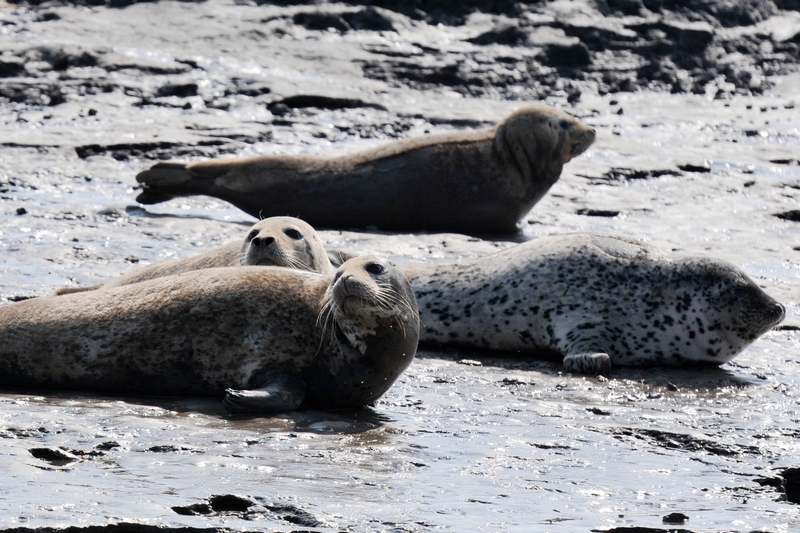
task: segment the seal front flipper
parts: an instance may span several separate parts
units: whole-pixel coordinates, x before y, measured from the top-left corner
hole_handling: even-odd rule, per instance
[[[564,357],[563,362],[564,370],[570,373],[594,375],[609,375],[611,368],[611,361],[609,355],[602,352],[584,351],[569,353]]]
[[[291,411],[297,409],[302,403],[305,398],[305,384],[299,378],[280,378],[261,388],[250,390],[242,390],[226,389],[226,395],[223,401],[224,408],[231,413],[274,413]]]

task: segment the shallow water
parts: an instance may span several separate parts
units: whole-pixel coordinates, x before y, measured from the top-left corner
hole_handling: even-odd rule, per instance
[[[560,181],[529,215],[520,236],[494,240],[455,235],[389,235],[333,231],[321,232],[329,247],[381,253],[397,261],[442,261],[483,255],[522,240],[555,233],[594,231],[638,237],[674,254],[719,256],[741,267],[787,307],[786,329],[769,332],[722,369],[616,370],[609,381],[561,374],[557,362],[490,357],[472,352],[423,353],[377,405],[359,412],[296,412],[270,419],[227,416],[215,399],[111,398],[72,393],[3,392],[0,396],[0,529],[121,523],[286,531],[583,531],[633,526],[664,529],[663,517],[676,512],[690,517],[680,528],[695,531],[791,531],[800,525],[800,506],[783,500],[777,475],[800,458],[800,224],[773,216],[797,208],[800,191],[800,117],[794,105],[800,77],[779,78],[767,96],[711,100],[705,97],[642,93],[583,97],[571,111],[598,129],[598,140],[588,153],[567,165]],[[241,144],[236,154],[290,152],[327,153],[368,148],[398,134],[373,134],[390,123],[409,136],[459,127],[458,119],[490,124],[518,105],[512,102],[459,98],[443,91],[423,93],[363,80],[347,66],[364,44],[355,37],[328,40],[325,58],[316,43],[276,42],[269,63],[260,60],[259,48],[241,35],[226,35],[218,19],[205,17],[196,31],[213,36],[197,42],[191,53],[217,77],[258,76],[278,94],[326,94],[350,88],[366,100],[386,102],[388,111],[366,108],[299,112],[290,124],[275,124],[261,101],[242,99],[226,110],[122,106],[125,96],[99,94],[38,110],[4,107],[0,154],[0,293],[4,306],[19,298],[46,295],[62,285],[90,285],[145,264],[186,256],[241,237],[253,219],[221,201],[201,197],[144,207],[135,205],[134,175],[154,162],[135,156],[119,161],[105,154],[78,158],[74,146],[121,143],[132,135],[139,141],[197,142],[220,130],[245,135],[269,131],[272,140]],[[32,31],[7,38],[31,44],[67,38],[70,24],[79,25],[82,44],[117,45],[119,54],[162,61],[186,55],[190,35],[147,43],[187,11],[182,4],[164,3],[91,13],[120,27],[119,36],[69,10],[45,34]],[[372,132],[368,139],[330,134],[330,124],[350,124]],[[619,170],[672,172],[632,179]],[[708,164],[710,172],[680,171],[678,166]],[[418,39],[440,39],[432,28],[421,28]],[[585,216],[581,209],[619,213],[615,216]],[[387,38],[373,35],[366,40],[396,47]],[[154,75],[140,83],[162,83]]]

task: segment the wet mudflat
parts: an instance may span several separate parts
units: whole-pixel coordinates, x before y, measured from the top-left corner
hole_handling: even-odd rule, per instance
[[[564,232],[595,231],[642,238],[675,254],[717,256],[738,265],[788,308],[786,321],[721,369],[617,370],[607,380],[560,374],[559,363],[473,353],[424,351],[377,405],[359,412],[303,411],[272,418],[231,418],[215,399],[121,398],[33,391],[4,391],[0,396],[1,530],[138,523],[141,531],[153,527],[273,531],[587,531],[591,530],[790,531],[800,525],[799,505],[786,500],[782,472],[800,464],[800,205],[800,79],[785,56],[796,58],[797,12],[760,7],[761,19],[713,25],[709,43],[703,25],[726,18],[691,20],[684,12],[601,12],[590,4],[556,2],[522,13],[418,15],[340,5],[280,7],[213,2],[198,4],[165,2],[120,8],[65,6],[29,8],[0,4],[2,19],[0,166],[0,295],[3,306],[68,285],[90,285],[144,264],[183,257],[241,237],[253,219],[214,198],[188,198],[146,208],[135,203],[135,174],[158,160],[275,153],[338,153],[373,147],[389,139],[491,124],[530,98],[562,106],[598,130],[598,140],[588,153],[567,165],[561,179],[527,217],[521,235],[511,240],[443,234],[415,235],[322,231],[329,247],[381,253],[397,261],[440,261],[482,255],[524,239]],[[604,50],[580,28],[587,17],[606,30]],[[707,80],[685,58],[701,55],[717,76]],[[656,58],[658,41],[683,50]]]

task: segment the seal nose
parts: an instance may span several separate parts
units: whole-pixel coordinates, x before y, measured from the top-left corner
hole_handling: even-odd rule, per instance
[[[785,318],[786,310],[785,306],[778,302],[775,302],[774,307],[776,317],[775,322],[776,324],[780,322]]]
[[[275,241],[274,237],[268,237],[264,238],[256,237],[251,241],[252,245],[257,246],[262,246],[266,247],[270,245]]]

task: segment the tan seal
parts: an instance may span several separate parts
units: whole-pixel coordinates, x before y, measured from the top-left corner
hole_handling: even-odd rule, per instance
[[[125,285],[176,274],[208,268],[242,266],[275,266],[292,268],[326,274],[333,274],[334,270],[327,256],[322,242],[316,231],[307,223],[299,219],[291,217],[272,217],[260,221],[252,226],[243,242],[233,242],[210,250],[199,255],[180,260],[150,265],[136,270],[102,284],[81,288],[69,287],[58,289],[55,294],[60,295]]]
[[[416,294],[422,325],[420,342],[436,346],[450,345],[517,353],[555,352],[563,357],[565,371],[581,373],[607,373],[613,366],[689,366],[695,364],[719,365],[728,361],[783,319],[785,310],[736,266],[713,258],[671,258],[636,240],[597,234],[571,234],[537,239],[478,259],[438,265],[404,265],[403,270]]]
[[[389,231],[441,231],[471,233],[505,233],[518,231],[517,224],[559,178],[564,164],[585,151],[595,139],[595,131],[561,110],[542,105],[532,105],[518,110],[492,128],[426,136],[402,140],[359,153],[332,157],[289,155],[264,156],[247,159],[227,159],[193,163],[159,163],[136,176],[143,189],[136,201],[150,205],[181,196],[204,195],[220,198],[255,216],[291,215],[300,217],[318,228],[376,228]]]
[[[118,287],[61,296],[42,297],[0,307],[0,384],[13,387],[92,391],[121,395],[187,395],[224,397],[224,406],[230,411],[267,413],[290,410],[302,405],[326,408],[347,408],[370,404],[383,394],[410,363],[415,353],[419,328],[415,299],[405,277],[390,263],[367,255],[347,261],[331,276],[276,267],[245,267],[204,269]]]

